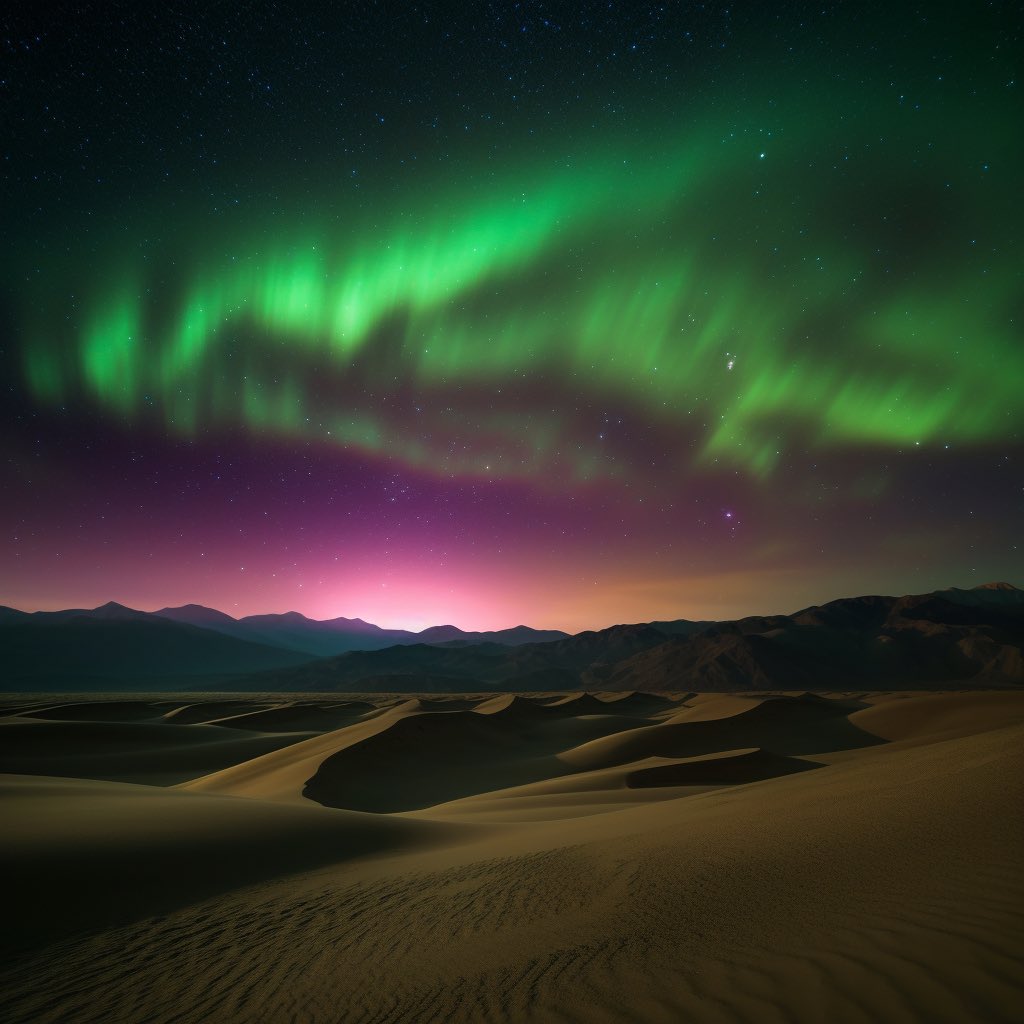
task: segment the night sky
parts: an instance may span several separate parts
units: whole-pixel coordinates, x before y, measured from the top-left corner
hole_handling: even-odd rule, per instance
[[[464,3],[335,5],[51,3],[0,18],[1,271],[0,602],[31,610],[119,602],[146,609],[194,601],[239,614],[295,609],[314,617],[359,616],[386,626],[599,628],[615,622],[786,611],[841,596],[1024,580],[1024,118],[1020,6],[1014,3]]]

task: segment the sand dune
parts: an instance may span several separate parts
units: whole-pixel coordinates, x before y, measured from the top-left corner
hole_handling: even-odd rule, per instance
[[[820,766],[811,762],[774,753],[758,748],[752,748],[745,750],[720,752],[715,754],[683,759],[634,770],[626,777],[629,788],[645,788],[665,786],[710,785],[727,785],[753,782],[808,770]]]
[[[289,702],[282,705],[212,719],[209,723],[229,728],[268,732],[320,732],[340,728],[357,720],[374,709],[372,705],[356,702],[347,705],[329,706],[310,705],[302,703]]]
[[[695,695],[690,694],[672,697],[666,695],[645,693],[631,691],[622,693],[608,694],[601,698],[603,703],[607,705],[607,711],[616,714],[631,714],[652,715],[669,713],[677,709],[688,698]]]
[[[759,698],[726,694],[709,694],[705,695],[695,695],[681,703],[679,708],[672,711],[662,719],[669,724],[712,720],[731,717],[742,712],[749,710],[759,702]]]
[[[863,747],[882,742],[878,737],[854,725],[847,716],[850,708],[848,703],[808,697],[772,696],[744,701],[747,706],[741,708],[730,705],[723,717],[667,722],[597,739],[561,754],[561,759],[578,770],[589,770],[623,764],[646,757],[683,758],[743,747],[763,746],[777,753],[796,755]]]
[[[1020,713],[1020,697],[1016,692],[996,693],[965,693],[922,695],[912,698],[905,696],[872,703],[850,715],[851,723],[888,741],[933,741],[939,738],[964,736],[1000,727],[1018,718]]]
[[[608,714],[608,702],[592,694],[583,692],[560,697],[549,702],[546,706],[559,708],[563,711],[570,711],[575,715],[596,714]]]
[[[106,722],[129,721],[144,721],[156,719],[166,714],[177,705],[173,702],[151,702],[132,700],[84,701],[78,702],[54,704],[32,707],[21,710],[12,709],[12,713],[17,714],[21,717],[63,721],[87,721]]]
[[[0,779],[6,877],[19,881],[5,895],[4,1019],[14,1022],[539,1021],[1020,1022],[1024,995],[1024,694],[1003,692],[946,694],[568,695],[427,699],[211,701],[165,706],[160,699],[103,708],[40,703],[0,722],[4,754],[62,768],[165,758],[167,771],[235,743],[288,743],[256,753],[236,744],[233,764],[197,774],[178,788],[10,774]],[[287,731],[297,723],[321,728],[314,734]]]
[[[91,720],[52,721],[0,718],[0,772],[172,785],[254,758],[295,742],[301,736],[253,734],[201,725],[172,725],[159,721],[122,721],[102,722]]]
[[[375,851],[426,842],[439,831],[451,838],[451,829],[401,819],[190,794],[144,786],[70,779],[2,776],[0,796],[5,811],[2,861],[31,895],[29,901],[8,901],[3,944],[15,949],[86,928],[107,927],[194,903],[215,893]]]
[[[493,698],[480,701],[474,708],[477,714],[501,716],[505,718],[514,718],[526,721],[551,721],[552,711],[551,706],[516,694],[502,694]]]
[[[469,795],[549,778],[566,771],[555,756],[583,740],[636,726],[633,721],[607,715],[589,720],[550,714],[550,709],[519,701],[496,708],[493,702],[484,702],[484,710],[410,714],[395,718],[384,728],[354,743],[350,743],[323,761],[304,789],[304,795],[325,805],[383,812],[416,810]]]
[[[243,796],[264,800],[287,801],[302,801],[305,785],[315,774],[324,760],[344,749],[374,735],[405,715],[418,713],[406,709],[404,702],[374,715],[364,716],[366,720],[292,744],[288,749],[275,751],[240,763],[184,784],[184,788],[194,792],[220,793],[226,795]]]
[[[273,706],[265,702],[251,702],[243,700],[231,700],[227,701],[204,701],[178,706],[169,711],[163,716],[166,721],[178,724],[206,724],[226,717],[263,710]]]

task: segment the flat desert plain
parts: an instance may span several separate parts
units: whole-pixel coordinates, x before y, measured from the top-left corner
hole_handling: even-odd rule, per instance
[[[482,695],[436,698],[399,696],[6,698],[0,721],[4,914],[0,1018],[7,1022],[436,1022],[440,1021],[993,1022],[1024,1021],[1024,692],[963,693]]]

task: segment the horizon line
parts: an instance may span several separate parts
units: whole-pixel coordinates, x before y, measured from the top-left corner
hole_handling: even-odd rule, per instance
[[[598,632],[618,626],[641,625],[651,622],[718,622],[739,621],[743,618],[776,615],[794,615],[808,608],[819,607],[841,600],[854,600],[871,597],[895,598],[921,595],[908,592],[900,595],[869,593],[847,595],[804,606],[791,612],[755,612],[729,619],[678,618],[625,621],[617,621],[604,626],[572,632],[560,627],[530,627],[524,622],[496,629],[468,629],[450,622],[428,625],[418,629],[411,629],[406,626],[386,626],[355,616],[339,615],[323,619],[315,619],[293,608],[283,612],[257,612],[237,617],[216,607],[192,601],[177,605],[165,605],[150,610],[134,607],[112,599],[92,607],[37,608],[30,610],[0,603],[2,608],[28,615],[79,611],[94,612],[111,605],[141,614],[156,615],[163,611],[174,611],[189,607],[217,613],[237,622],[261,616],[299,616],[307,622],[322,623],[344,619],[350,622],[357,622],[388,632],[401,632],[413,635],[440,628],[452,628],[464,633],[495,633],[518,629],[528,629],[538,632],[559,632],[572,636],[587,632]],[[966,587],[951,586],[923,593],[940,593],[944,590],[962,590],[966,592],[980,590],[1021,590],[1018,586],[1003,580],[995,580]]]

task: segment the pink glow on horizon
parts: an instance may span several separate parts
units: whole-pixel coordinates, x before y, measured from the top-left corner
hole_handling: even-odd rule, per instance
[[[751,614],[783,613],[851,594],[925,592],[955,583],[946,568],[926,557],[946,534],[917,526],[913,545],[902,536],[879,545],[873,562],[857,556],[873,526],[867,519],[848,528],[842,550],[807,561],[809,546],[826,547],[828,527],[790,537],[787,523],[748,511],[757,495],[710,497],[698,511],[683,513],[593,490],[559,500],[492,486],[471,495],[418,481],[420,500],[396,514],[373,497],[391,480],[382,481],[360,509],[327,500],[315,489],[297,513],[284,494],[263,502],[229,501],[215,488],[183,505],[163,499],[164,480],[139,497],[117,503],[105,495],[116,490],[116,464],[102,465],[86,480],[80,467],[44,478],[47,498],[4,510],[12,522],[0,544],[0,603],[28,611],[95,607],[112,600],[145,611],[195,602],[236,616],[297,611],[313,619],[360,618],[386,628],[418,629],[449,623],[465,630],[496,630],[519,625],[575,632],[618,624],[671,619],[729,619]],[[259,481],[262,465],[246,464],[243,481]],[[74,527],[65,523],[68,508],[75,508]],[[733,529],[742,506],[744,530]],[[987,567],[983,579],[1006,575]]]
[[[365,567],[348,573],[282,572],[245,567],[210,566],[206,573],[187,564],[165,565],[159,573],[141,574],[131,565],[77,574],[74,583],[57,592],[45,583],[5,595],[3,602],[28,611],[76,607],[91,608],[111,600],[146,612],[193,602],[220,610],[232,616],[297,611],[312,619],[359,618],[383,627],[418,631],[433,625],[452,624],[466,631],[503,629],[522,624],[537,628],[561,629],[571,633],[623,623],[671,619],[723,619],[790,611],[841,596],[844,592],[821,593],[806,574],[785,568],[705,573],[681,577],[648,567],[642,576],[626,570],[585,573],[568,565],[549,567],[547,575],[540,574],[536,564],[521,558],[518,570],[508,565],[499,575],[495,566],[411,568],[387,571]],[[872,591],[866,579],[859,592]]]

